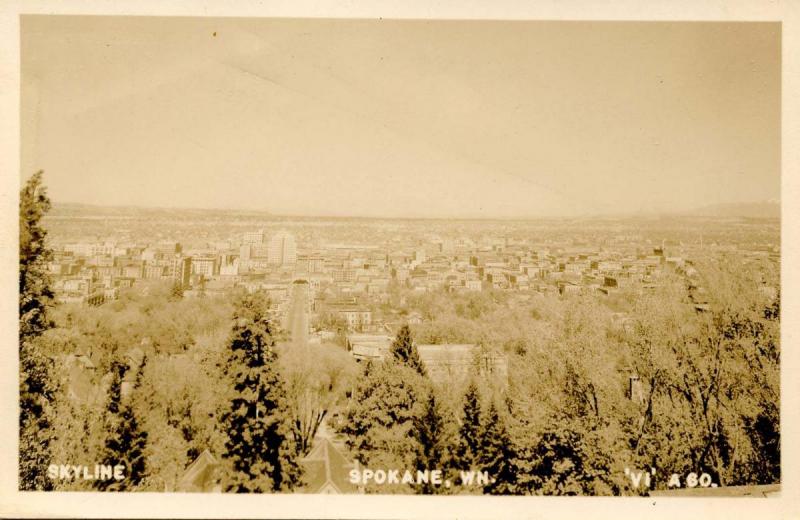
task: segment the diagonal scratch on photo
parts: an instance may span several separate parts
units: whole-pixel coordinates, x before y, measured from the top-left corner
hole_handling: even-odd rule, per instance
[[[27,15],[21,16],[21,154],[19,221],[19,490],[352,494],[716,496],[770,497],[780,495],[781,24],[745,22],[602,22],[253,18],[196,18]]]

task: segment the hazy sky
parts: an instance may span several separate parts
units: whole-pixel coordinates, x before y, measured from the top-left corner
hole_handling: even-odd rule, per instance
[[[22,21],[22,178],[41,168],[54,201],[123,205],[259,209],[297,215],[520,217],[684,209],[725,202],[761,201],[780,197],[780,24],[740,23],[519,22],[82,17],[27,17]]]

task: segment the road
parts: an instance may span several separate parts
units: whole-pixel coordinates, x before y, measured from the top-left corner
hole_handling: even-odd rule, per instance
[[[291,300],[289,304],[288,319],[288,327],[291,337],[291,344],[296,347],[301,347],[308,344],[309,328],[308,303],[309,305],[309,288],[307,283],[294,283],[292,286]]]

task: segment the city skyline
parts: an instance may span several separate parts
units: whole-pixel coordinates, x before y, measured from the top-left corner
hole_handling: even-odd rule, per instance
[[[262,211],[289,216],[413,218],[526,218],[684,212],[715,204],[760,202],[780,198],[780,24],[763,23],[534,22],[400,21],[395,20],[199,19],[24,16],[22,23],[22,179],[43,168],[54,202],[128,206]]]

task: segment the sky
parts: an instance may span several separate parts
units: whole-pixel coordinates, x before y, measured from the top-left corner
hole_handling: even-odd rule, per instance
[[[22,16],[21,180],[42,168],[53,201],[110,205],[264,210],[275,214],[321,216],[515,218],[682,211],[717,203],[754,202],[780,198],[780,23],[485,21]]]

